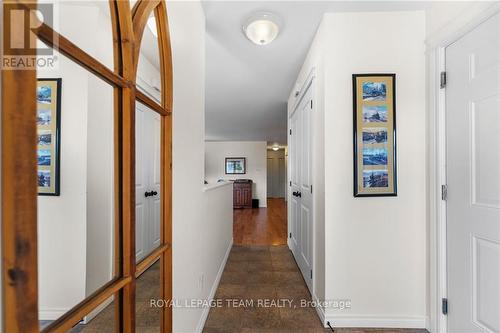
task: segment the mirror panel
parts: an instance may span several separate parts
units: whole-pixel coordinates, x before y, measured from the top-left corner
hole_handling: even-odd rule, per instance
[[[146,257],[160,245],[161,201],[161,139],[161,116],[143,104],[137,101],[136,106],[136,199],[136,260],[139,262]]]
[[[39,194],[38,199],[38,259],[39,319],[45,323],[55,320],[114,278],[114,238],[115,234],[114,189],[115,184],[114,165],[114,88],[60,53],[55,52],[58,59],[58,70],[39,69],[37,93],[37,155],[38,169],[37,174]]]
[[[52,5],[52,11],[53,15],[52,20],[46,13],[42,13],[45,23],[85,52],[92,56],[108,68],[113,69],[114,65],[112,20],[110,14],[110,5],[108,0],[93,0],[85,1],[59,0],[46,5]]]
[[[161,303],[156,300],[161,300],[160,283],[160,259],[159,259],[142,274],[137,278],[136,285],[136,332],[141,333],[153,333],[160,332],[161,314],[162,308],[155,305]]]
[[[115,297],[111,297],[106,301],[94,311],[87,316],[81,319],[83,320],[71,330],[70,333],[116,333],[116,325],[115,321],[116,313],[114,298]]]
[[[144,30],[139,56],[137,75],[137,88],[144,93],[148,95],[160,103],[161,101],[161,90],[160,59],[159,45],[158,41],[156,25],[156,19],[154,13],[151,13]]]

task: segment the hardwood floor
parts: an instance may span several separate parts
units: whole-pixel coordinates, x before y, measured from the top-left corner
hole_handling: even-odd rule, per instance
[[[234,209],[234,220],[233,237],[235,245],[285,245],[287,242],[287,207],[284,198],[267,198],[267,208],[239,209]]]

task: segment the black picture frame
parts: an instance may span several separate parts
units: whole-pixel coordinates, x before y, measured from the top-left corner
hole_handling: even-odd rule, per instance
[[[224,166],[225,174],[232,175],[241,175],[246,174],[246,158],[244,157],[226,157],[225,159]],[[228,162],[230,162],[233,161],[234,163],[241,162],[243,163],[243,168],[242,172],[229,172],[228,167]]]
[[[37,174],[38,184],[38,196],[60,196],[60,167],[61,159],[60,155],[61,147],[61,107],[62,85],[62,78],[37,78],[37,136],[38,140],[37,147],[37,160],[38,158],[38,152],[40,149],[40,132],[47,131],[52,131],[52,136],[50,144],[50,150],[54,155],[51,159],[52,164],[49,169],[42,170],[40,164],[37,162],[38,168]],[[56,91],[54,95],[54,101],[51,97],[50,105],[55,101],[55,106],[51,106],[44,110],[50,110],[55,112],[56,117],[54,126],[39,125],[39,109],[40,111],[38,90],[42,83],[46,82],[52,87],[56,87]],[[54,185],[49,187],[48,189],[40,185],[39,173],[44,171],[50,171],[50,178],[53,182]]]
[[[396,73],[370,73],[366,74],[352,74],[353,102],[353,197],[392,197],[397,196],[397,147],[396,124]],[[378,165],[365,165],[365,150],[386,151],[385,164],[383,164],[384,158],[374,162],[368,162]],[[384,85],[385,94],[371,93],[365,93],[365,86],[370,84],[375,85]],[[370,110],[379,110],[387,115],[380,117],[377,111],[376,117],[370,116]],[[368,161],[372,160],[371,155],[366,155]],[[369,137],[373,142],[365,142]],[[385,140],[383,144],[377,138]],[[375,183],[382,186],[373,186]]]

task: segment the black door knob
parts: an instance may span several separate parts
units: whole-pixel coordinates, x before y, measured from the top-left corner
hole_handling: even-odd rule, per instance
[[[152,195],[155,196],[159,193],[156,191],[152,191]]]
[[[152,190],[151,192],[147,192],[147,190],[144,194],[146,198],[147,197],[154,195],[153,194]]]
[[[301,197],[301,192],[297,192],[297,197]]]

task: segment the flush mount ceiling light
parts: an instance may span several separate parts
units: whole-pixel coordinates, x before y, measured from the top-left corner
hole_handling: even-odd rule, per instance
[[[156,23],[155,17],[153,14],[152,16],[148,18],[147,23],[148,27],[153,35],[156,37],[158,37]]]
[[[278,144],[274,144],[272,147],[273,152],[274,151],[278,151],[280,148]]]
[[[243,31],[249,40],[258,45],[266,45],[270,43],[278,36],[280,28],[279,19],[276,15],[266,12],[261,13],[257,13],[251,16],[243,27]]]

